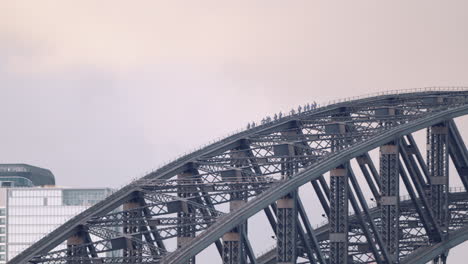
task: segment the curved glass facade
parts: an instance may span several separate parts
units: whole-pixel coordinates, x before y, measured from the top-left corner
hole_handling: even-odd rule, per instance
[[[7,177],[0,177],[0,186],[3,187],[33,187],[34,185],[32,181],[24,177],[14,176],[9,176]]]

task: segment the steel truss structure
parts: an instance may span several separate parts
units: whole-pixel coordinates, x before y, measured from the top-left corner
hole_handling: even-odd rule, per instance
[[[446,263],[449,249],[468,239],[468,151],[453,118],[468,114],[468,89],[429,89],[413,92],[398,92],[338,103],[288,116],[238,133],[181,158],[120,189],[106,199],[75,217],[11,260],[11,264],[36,263],[196,263],[198,254],[213,244],[219,253],[219,262],[231,264],[264,263],[310,263],[319,264],[374,263]],[[275,248],[257,257],[249,237],[249,219],[261,211],[265,214],[266,223],[275,235]],[[300,195],[299,187],[310,184],[329,222],[314,230],[310,220],[319,217],[316,213],[306,209],[309,199]],[[451,159],[464,187],[455,191],[449,188],[449,159]],[[412,134],[427,128],[427,148],[421,150]],[[370,207],[363,186],[369,190],[376,205]],[[379,149],[378,167],[369,152],[375,149]],[[401,198],[401,193],[409,194],[407,200]]]

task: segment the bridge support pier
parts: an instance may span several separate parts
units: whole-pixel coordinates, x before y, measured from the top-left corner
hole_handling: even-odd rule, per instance
[[[429,127],[427,130],[427,165],[429,173],[429,199],[432,212],[436,221],[445,236],[448,232],[450,214],[448,206],[449,182],[449,159],[448,138],[449,132],[447,123],[444,122],[437,125]],[[432,263],[437,264],[446,263],[447,254],[443,254],[435,259]]]
[[[398,145],[391,143],[380,147],[380,167],[381,187],[380,185],[381,196],[379,201],[381,208],[381,236],[383,241],[387,248],[392,263],[399,263],[399,217],[400,215],[399,208],[399,154]]]
[[[344,264],[348,263],[348,193],[349,189],[348,182],[348,176],[347,165],[341,166],[343,167],[336,168],[330,171],[330,218],[329,216],[330,232],[329,236],[330,244],[330,264]]]
[[[81,246],[86,243],[85,242],[85,238],[81,232],[78,232],[73,236],[67,239],[67,257],[70,259],[66,261],[68,262],[66,263],[72,264],[77,262],[84,263],[88,263],[83,260],[89,257],[86,251],[86,248]]]
[[[349,163],[346,163],[330,171],[330,212],[329,219],[330,231],[329,235],[330,247],[329,260],[330,258],[330,264],[346,264],[349,262],[348,251],[348,198],[349,200],[348,169]],[[325,125],[325,131],[332,135],[331,144],[331,152],[338,152],[346,146],[347,142],[345,135],[349,129],[345,123],[341,122],[333,122]],[[335,116],[331,119],[341,120],[341,116]]]
[[[288,264],[296,263],[297,255],[297,251],[296,251],[298,235],[297,224],[297,216],[298,216],[296,199],[298,194],[294,191],[276,201],[276,209],[277,223],[276,227],[277,249],[277,264]],[[296,153],[294,143],[285,143],[274,146],[274,152],[276,156],[285,157],[289,158],[282,158],[281,169],[282,176],[286,179],[293,176],[296,171],[297,173],[297,165],[294,159]]]
[[[246,263],[246,256],[244,248],[244,242],[243,235],[246,234],[246,224],[244,224],[239,226],[227,233],[223,235],[223,264],[241,264]],[[242,208],[246,201],[242,200],[234,200],[230,202],[230,211],[234,211]]]
[[[134,218],[139,219],[144,216],[141,210],[134,210],[140,207],[140,202],[132,200],[134,201],[129,201],[123,204],[123,211],[127,211],[125,215],[123,227],[123,233],[130,235],[139,232],[139,225],[133,220]],[[142,252],[141,245],[134,244],[131,240],[127,240],[127,247],[123,251],[123,256],[128,258],[132,261],[138,262],[142,257]],[[135,238],[141,239],[141,235],[139,235]]]
[[[296,193],[294,192],[276,202],[277,204],[277,263],[296,263],[297,254],[296,250],[297,232],[297,214],[296,197]]]
[[[243,263],[242,249],[241,234],[238,229],[236,229],[223,235],[223,264],[236,264]]]
[[[184,203],[182,207],[182,211],[177,213],[180,220],[180,225],[177,230],[177,247],[180,248],[187,244],[191,242],[195,236],[195,231],[193,225],[193,217],[195,217],[195,213],[189,204]],[[178,179],[182,184],[178,186],[178,197],[183,198],[190,198],[190,197],[194,190],[191,190],[191,187],[183,187],[184,183],[193,183],[193,174],[189,172],[186,172],[181,174],[177,175]],[[195,257],[192,257],[186,264],[195,264]]]
[[[447,256],[448,255],[444,254],[440,256],[439,256],[431,262],[434,264],[446,264],[447,262]]]
[[[437,223],[440,227],[443,233],[447,233],[448,229],[450,216],[449,217],[448,202],[449,182],[448,173],[449,169],[448,164],[449,163],[448,156],[448,127],[444,122],[435,126],[429,127],[427,131],[427,165],[429,173],[430,181],[429,199],[432,212]]]
[[[243,240],[244,241],[243,236],[247,234],[247,223],[245,222],[234,229],[227,233],[223,235],[223,257],[223,264],[242,264],[246,263],[246,257]],[[232,212],[238,210],[244,206],[247,202],[247,196],[242,189],[243,189],[240,184],[239,186],[232,188],[230,196],[230,211]],[[243,179],[242,170],[238,168],[235,168],[221,172],[221,176],[223,179],[223,181],[230,182],[242,182]]]

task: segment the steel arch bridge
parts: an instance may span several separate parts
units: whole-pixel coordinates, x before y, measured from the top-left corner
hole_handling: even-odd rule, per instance
[[[323,263],[332,264],[355,263],[446,263],[449,250],[468,239],[468,151],[453,118],[468,114],[468,90],[463,88],[433,88],[416,90],[391,92],[375,96],[337,102],[324,107],[296,113],[235,134],[178,159],[127,185],[96,205],[78,215],[12,259],[9,263],[190,263],[194,264],[199,253],[214,245],[220,256],[209,263],[243,264],[252,263]],[[258,256],[249,235],[253,227],[248,221],[258,214],[264,214],[264,223],[274,235],[274,249]],[[426,143],[421,147],[412,134],[425,129]],[[311,223],[322,214],[329,220],[324,225],[314,228]],[[464,186],[457,189],[449,188],[456,176]],[[321,210],[309,210],[312,198],[320,204]],[[308,185],[311,191],[306,193],[298,190]],[[369,197],[377,203],[373,207],[368,204]],[[456,170],[449,175],[450,161]]]

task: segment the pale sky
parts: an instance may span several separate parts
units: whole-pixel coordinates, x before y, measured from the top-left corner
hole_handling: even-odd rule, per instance
[[[393,89],[435,86],[468,86],[468,1],[401,0],[307,1],[262,0],[210,1],[118,1],[114,0],[90,1],[44,0],[40,1],[2,0],[0,4],[0,111],[3,126],[0,130],[0,163],[26,163],[51,169],[56,176],[58,185],[81,187],[117,187],[176,156],[266,115],[313,101],[323,101]]]

